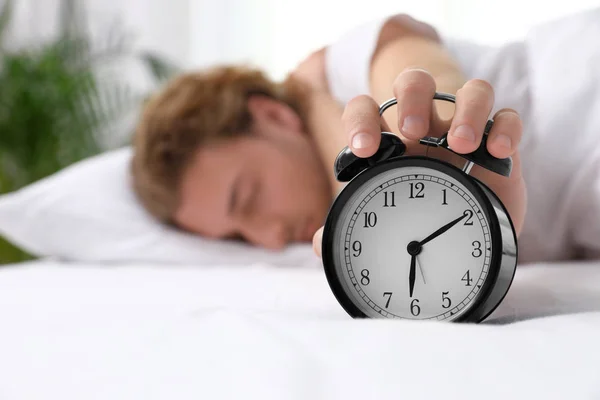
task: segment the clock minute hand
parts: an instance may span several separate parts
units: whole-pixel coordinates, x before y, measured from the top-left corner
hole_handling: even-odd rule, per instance
[[[409,275],[409,294],[411,298],[413,297],[413,293],[415,282],[416,274],[415,269],[416,271],[416,255],[411,255],[411,261]]]
[[[447,231],[462,220],[468,215],[464,213],[461,217],[457,218],[454,220],[443,226],[421,241],[419,243],[420,247],[421,246],[425,244],[439,236]]]

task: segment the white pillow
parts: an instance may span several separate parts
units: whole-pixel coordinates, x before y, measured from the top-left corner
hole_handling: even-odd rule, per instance
[[[129,162],[132,156],[132,149],[128,147],[101,154],[72,165],[53,175],[15,192],[0,196],[0,235],[37,257],[55,257],[69,260],[93,262],[128,262],[177,263],[209,265],[266,263],[280,265],[298,265],[316,261],[309,244],[292,245],[283,251],[275,252],[240,243],[210,240],[175,230],[154,220],[138,202],[130,186]]]

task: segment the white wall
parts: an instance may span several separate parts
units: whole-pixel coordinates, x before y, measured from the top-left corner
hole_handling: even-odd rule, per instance
[[[483,43],[497,44],[522,38],[531,26],[574,12],[599,5],[599,0],[570,0],[566,2],[550,2],[538,0],[511,0],[493,1],[471,0],[430,0],[426,1],[398,0],[355,1],[349,0],[223,0],[219,2],[200,0],[188,0],[190,5],[190,44],[188,66],[201,67],[215,63],[245,62],[261,66],[275,77],[280,78],[310,51],[326,44],[355,25],[377,17],[397,13],[408,13],[435,26],[443,33]]]
[[[104,29],[116,21],[136,36],[138,46],[159,51],[168,57],[178,60],[187,60],[191,35],[188,23],[192,20],[190,16],[190,0],[78,0],[84,3],[88,10],[88,19],[95,32]],[[57,31],[57,20],[59,0],[13,0],[15,7],[14,22],[11,27],[10,38],[21,44],[47,39]],[[1,5],[6,0],[0,0]]]
[[[492,1],[472,0],[448,0],[447,2],[452,4],[447,15],[448,19],[445,25],[449,32],[458,36],[484,43],[498,44],[510,40],[515,40],[523,37],[531,26],[586,9],[600,6],[600,0],[578,0],[554,1],[532,0],[496,0]]]
[[[274,78],[280,79],[304,57],[314,50],[325,45],[356,25],[377,17],[398,13],[406,13],[431,24],[445,34],[490,44],[497,44],[523,37],[531,26],[573,12],[595,6],[599,0],[570,0],[566,2],[549,2],[538,0],[513,0],[493,1],[469,0],[225,0],[83,0],[88,8],[88,17],[94,32],[103,32],[116,20],[125,29],[134,35],[136,48],[154,51],[187,69],[227,63],[246,63],[262,68]],[[10,36],[16,46],[49,38],[56,30],[57,0],[15,0],[16,16]],[[140,64],[130,60],[123,60],[110,72],[139,93],[154,89],[150,77]],[[105,144],[110,147],[117,145],[129,136],[137,120],[137,112],[133,112],[109,127]]]
[[[116,17],[137,36],[137,46],[154,50],[187,68],[198,68],[219,63],[245,62],[260,66],[276,77],[282,76],[310,51],[328,43],[353,26],[379,16],[405,12],[434,25],[442,32],[480,42],[493,44],[521,38],[532,25],[587,8],[600,5],[599,0],[573,0],[558,2],[535,0],[511,0],[493,1],[471,0],[375,0],[367,1],[345,0],[84,0],[90,8],[89,17],[94,26],[105,26]],[[48,36],[56,27],[54,17],[58,0],[17,0],[18,21],[14,34],[19,41]]]
[[[113,21],[118,20],[136,38],[136,47],[155,51],[186,69],[226,63],[248,63],[262,68],[276,79],[281,78],[311,51],[325,45],[356,25],[377,17],[398,13],[406,13],[431,24],[445,34],[470,39],[481,43],[496,44],[521,38],[531,26],[583,9],[598,6],[599,0],[570,0],[566,2],[550,2],[538,0],[511,0],[493,1],[471,0],[222,0],[79,0],[88,5],[88,17],[95,31],[105,30]],[[15,0],[17,14],[11,36],[15,43],[34,42],[51,36],[56,30],[56,10],[59,0]],[[137,63],[124,61],[114,73],[133,87],[143,91],[151,88],[148,77]],[[127,136],[136,120],[134,115],[115,132],[116,137]]]

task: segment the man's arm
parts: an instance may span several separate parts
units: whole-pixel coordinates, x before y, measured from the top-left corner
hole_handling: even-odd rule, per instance
[[[409,22],[405,19],[392,19],[383,27],[379,44],[372,61],[370,73],[370,82],[371,96],[380,104],[394,96],[393,90],[395,80],[402,71],[413,69],[427,71],[434,79],[437,91],[445,92],[454,94],[465,84],[466,80],[458,64],[444,47],[436,33],[419,26],[424,24],[413,20]],[[455,107],[449,102],[437,102],[436,107],[443,121],[451,119]],[[392,130],[398,126],[396,113],[386,113],[384,118]]]
[[[433,28],[404,15],[389,20],[381,29],[371,62],[370,87],[373,98],[380,103],[394,96],[392,90],[394,81],[401,71],[414,66],[428,71],[433,75],[440,90],[454,93],[465,83],[457,65],[445,50]],[[336,180],[333,174],[333,167],[335,159],[339,153],[348,143],[347,135],[342,124],[343,107],[325,90],[314,90],[311,94],[308,121],[309,129],[313,136],[331,182],[333,194],[337,194],[343,185]],[[453,111],[453,105],[448,103],[439,110],[444,119],[449,119]],[[384,116],[390,127],[397,126],[396,114],[390,111]],[[314,53],[310,65],[315,65]]]
[[[481,144],[484,128],[494,105],[494,91],[488,82],[476,79],[466,81],[457,64],[436,37],[418,32],[400,21],[395,28],[399,33],[379,48],[372,61],[370,78],[371,96],[358,96],[349,101],[342,113],[342,129],[335,132],[337,144],[332,139],[324,140],[319,136],[334,133],[316,130],[315,138],[326,161],[330,165],[337,154],[345,145],[349,145],[353,153],[360,157],[368,157],[376,152],[381,136],[381,121],[378,111],[378,104],[393,97],[398,101],[396,112],[385,113],[385,120],[390,130],[404,139],[408,154],[422,154],[422,146],[417,143],[419,139],[429,134],[439,134],[440,118],[449,122],[444,128],[448,130],[448,142],[455,152],[461,154],[472,152]],[[477,167],[470,173],[483,182],[499,196],[511,215],[518,237],[524,221],[527,199],[518,149],[522,134],[522,123],[517,112],[511,109],[502,109],[493,116],[494,122],[487,141],[487,150],[497,158],[513,157],[513,170],[509,179]],[[435,91],[449,92],[456,95],[456,106],[446,102],[432,102]],[[446,159],[458,166],[455,155],[447,159],[449,152],[430,151],[429,156]],[[315,235],[313,242],[316,253],[320,254],[322,228]],[[333,186],[339,187],[331,171]],[[337,118],[334,114],[320,118]],[[320,119],[315,113],[313,123]]]

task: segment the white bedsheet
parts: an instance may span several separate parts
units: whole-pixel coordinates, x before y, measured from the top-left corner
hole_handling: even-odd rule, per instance
[[[293,269],[257,264],[233,268],[163,267],[144,265],[77,265],[46,261],[0,268],[0,400],[41,399],[278,399],[581,399],[600,399],[600,263],[521,266],[507,299],[486,324],[478,325],[349,319],[334,299],[316,260],[305,267]]]

